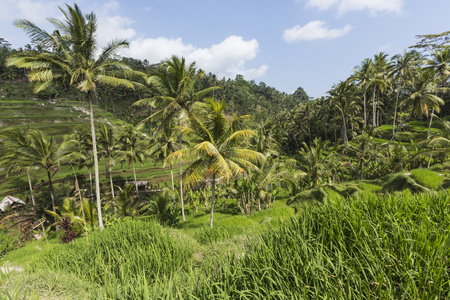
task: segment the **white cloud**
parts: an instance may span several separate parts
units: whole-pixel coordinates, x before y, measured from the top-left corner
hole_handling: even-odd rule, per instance
[[[371,15],[375,15],[380,12],[397,13],[401,13],[403,9],[404,4],[404,0],[307,0],[306,7],[315,7],[321,10],[325,10],[330,8],[333,6],[337,6],[339,16],[345,14],[346,12],[368,10]]]
[[[115,16],[99,16],[98,20],[97,39],[100,46],[105,46],[109,41],[117,39],[126,39],[128,40],[132,38],[136,35],[136,31],[129,26],[134,22],[131,19],[117,15]]]
[[[338,2],[338,0],[308,0],[308,1],[306,4],[307,7],[315,7],[319,9],[320,10],[326,10]]]
[[[38,24],[48,23],[46,19],[42,16],[51,16],[55,15],[59,13],[58,5],[60,6],[64,5],[64,1],[43,1],[21,0],[1,0],[0,19],[0,23],[10,23],[17,18],[29,20]]]
[[[131,42],[129,49],[123,50],[123,55],[141,59],[147,59],[151,62],[158,62],[168,58],[173,55],[181,56],[185,57],[188,62],[196,61],[196,66],[208,72],[214,73],[220,77],[224,76],[232,78],[237,74],[242,74],[247,79],[253,79],[264,75],[268,69],[268,66],[263,65],[258,68],[249,69],[244,66],[246,62],[255,58],[259,50],[259,43],[254,39],[246,41],[240,36],[230,36],[221,42],[213,45],[208,48],[198,48],[191,44],[185,44],[181,38],[173,39],[161,37],[155,39],[147,38],[139,38]]]
[[[14,28],[12,24],[15,19],[24,19],[29,20],[45,30],[53,30],[53,26],[46,20],[46,17],[56,16],[61,14],[58,8],[58,5],[64,8],[64,1],[60,0],[52,1],[30,0],[0,0],[0,36],[4,38],[11,43],[13,48],[24,46],[25,44],[30,43],[30,39],[26,35],[24,31],[18,28]]]
[[[110,0],[101,6],[100,13],[96,14],[98,22],[97,37],[98,42],[101,47],[106,46],[109,41],[117,39],[126,39],[128,40],[136,36],[136,31],[130,26],[135,22],[127,17],[119,16],[121,15],[117,14],[120,10],[120,3],[114,0]]]
[[[283,39],[287,42],[293,42],[301,40],[308,41],[320,39],[334,39],[346,35],[353,27],[349,25],[339,29],[329,29],[326,25],[326,21],[315,20],[317,21],[312,21],[303,26],[297,25],[291,28],[285,30],[283,34]]]

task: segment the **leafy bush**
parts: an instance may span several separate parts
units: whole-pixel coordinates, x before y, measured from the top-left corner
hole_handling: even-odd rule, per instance
[[[66,243],[73,242],[77,235],[77,232],[72,229],[72,226],[70,218],[64,215],[58,223],[58,227],[65,231],[64,232],[64,233],[61,237],[62,242]]]
[[[9,233],[5,230],[0,230],[0,258],[7,254],[10,251],[16,248],[20,241],[21,240],[17,237]]]

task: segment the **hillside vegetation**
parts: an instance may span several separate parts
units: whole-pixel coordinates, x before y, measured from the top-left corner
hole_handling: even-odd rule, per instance
[[[27,204],[13,203],[0,214],[0,299],[342,299],[446,299],[450,297],[449,277],[450,141],[450,32],[427,36],[402,54],[391,56],[381,51],[354,67],[350,76],[334,84],[323,98],[311,99],[300,86],[291,96],[237,74],[235,79],[219,78],[198,68],[195,63],[174,55],[156,64],[118,56],[119,50],[129,45],[125,40],[113,40],[103,49],[98,48],[96,14],[84,15],[76,4],[60,8],[63,19],[50,21],[58,30],[51,33],[24,19],[15,21],[31,38],[32,45],[16,50],[0,37],[0,196],[9,194],[25,200]]]

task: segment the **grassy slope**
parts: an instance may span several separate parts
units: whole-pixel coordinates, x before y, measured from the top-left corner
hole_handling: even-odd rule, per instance
[[[89,125],[89,116],[85,113],[88,109],[87,103],[82,101],[74,101],[69,99],[51,100],[37,100],[32,91],[32,87],[26,82],[15,82],[16,89],[11,97],[0,97],[0,127],[4,128],[13,126],[26,129],[29,127],[39,129],[48,135],[53,137],[58,141],[62,141],[66,136],[72,134],[74,126],[83,125]],[[148,159],[143,166],[137,165],[138,180],[148,180],[153,184],[164,183],[170,181],[170,173],[167,169],[163,168],[161,163],[155,164]],[[23,187],[23,193],[19,197],[28,197],[29,192],[27,190],[28,183],[25,173],[20,174],[6,178],[5,171],[0,171],[0,197],[9,194],[19,194],[18,188]],[[94,113],[97,123],[107,121],[114,125],[121,126],[124,122],[94,105]],[[117,164],[114,168],[113,180],[134,180],[131,170],[125,165]],[[46,174],[43,170],[31,172],[31,179],[34,186],[43,179],[47,180]],[[54,176],[56,181],[73,176],[70,169],[62,167],[59,173]],[[107,183],[109,179],[104,176],[104,164],[100,160],[100,172],[101,182]],[[87,176],[87,170],[77,170],[77,174]]]
[[[147,261],[145,269],[149,270],[153,267],[159,269],[158,283],[152,293],[160,293],[156,291],[168,283],[164,278],[175,274],[176,280],[181,280],[177,272],[186,271],[186,263],[191,264],[198,271],[206,269],[222,260],[229,254],[246,252],[247,243],[259,234],[268,231],[281,220],[286,220],[294,215],[294,210],[286,205],[286,201],[277,200],[270,209],[244,216],[230,214],[226,212],[216,211],[214,217],[214,230],[209,229],[209,212],[201,210],[194,214],[188,214],[186,222],[176,229],[158,227],[163,231],[163,236],[157,237],[159,233],[149,227],[143,231],[144,236],[132,238],[135,232],[131,231],[116,237],[109,237],[108,233],[102,237],[101,248],[109,247],[111,241],[116,240],[120,242],[108,251],[112,257],[114,251],[128,252],[127,256],[134,258],[144,247],[146,255],[151,259],[153,251],[163,251],[157,249],[151,250],[141,243],[152,237],[159,241],[164,237],[167,243],[174,243],[170,248],[170,252],[152,263]],[[105,280],[100,273],[92,274],[88,276],[95,276],[97,285],[93,285],[81,272],[82,267],[74,269],[69,273],[53,265],[53,260],[46,260],[53,254],[72,250],[72,246],[59,244],[59,239],[54,236],[49,240],[49,246],[42,240],[31,242],[24,247],[10,252],[0,260],[0,266],[7,267],[19,267],[24,268],[24,272],[13,272],[8,275],[0,275],[0,283],[11,295],[22,296],[25,290],[30,296],[32,292],[44,299],[53,294],[53,299],[87,299],[89,295],[94,298],[110,297],[114,298],[123,293],[134,299],[143,291],[143,278],[141,273],[134,273],[143,266],[121,271],[127,274],[125,279],[108,275],[111,281]],[[80,249],[75,251],[79,254],[70,253],[62,255],[70,261],[73,256],[82,255],[76,259],[80,264],[84,263],[102,268],[103,272],[113,272],[99,256],[100,254],[79,253]],[[180,265],[168,273],[164,273],[168,266],[157,265],[163,261]],[[75,241],[74,249],[80,246],[85,250],[86,244],[84,237]],[[90,237],[92,248],[92,240],[96,239],[94,235],[99,236],[100,232],[95,232]],[[151,271],[146,277],[145,282],[151,283]],[[124,229],[134,225],[125,221]],[[88,257],[92,257],[93,261],[83,261]],[[125,263],[124,258],[116,257]],[[47,263],[54,266],[48,269]],[[64,280],[70,280],[69,286]],[[169,238],[176,238],[173,242]],[[127,240],[131,242],[119,243]],[[113,226],[122,226],[121,223]],[[167,247],[161,244],[162,249]],[[127,246],[133,249],[126,250]],[[22,287],[16,290],[17,285]],[[130,286],[131,279],[134,283]],[[134,261],[128,264],[138,263]],[[99,286],[99,282],[105,283]]]
[[[246,216],[235,216],[218,212],[215,216],[215,230],[207,238],[208,215],[203,212],[189,215],[187,222],[178,229],[164,228],[144,220],[124,221],[106,230],[91,235],[91,245],[87,248],[85,239],[77,239],[74,245],[59,245],[53,243],[47,252],[45,242],[36,242],[11,253],[1,260],[2,264],[26,267],[24,271],[0,277],[0,283],[12,294],[20,297],[25,289],[42,297],[53,293],[53,299],[84,299],[122,298],[143,299],[154,298],[175,299],[181,297],[189,299],[236,299],[240,298],[257,299],[269,296],[273,299],[398,299],[402,298],[441,299],[449,296],[449,249],[445,246],[450,240],[449,232],[449,194],[441,193],[437,195],[390,195],[385,197],[369,196],[350,201],[343,199],[320,205],[307,206],[295,217],[282,224],[267,219],[289,219],[294,210],[286,207],[284,201],[277,201],[273,208]],[[14,289],[13,283],[21,285],[21,291]],[[229,235],[215,240],[212,235],[221,236]],[[64,284],[63,279],[70,280],[70,284]],[[40,278],[36,283],[30,280]]]

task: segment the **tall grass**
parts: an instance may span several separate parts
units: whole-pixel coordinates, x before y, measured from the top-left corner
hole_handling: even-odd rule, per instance
[[[411,171],[412,175],[413,178],[420,184],[429,188],[431,188],[437,190],[443,183],[444,178],[437,173],[431,170],[427,169],[415,169]]]
[[[230,263],[222,268],[212,280],[199,286],[195,294],[201,298],[208,294],[230,299],[413,299],[448,299],[450,295],[450,261],[449,235],[450,217],[450,196],[441,192],[438,196],[422,194],[407,198],[398,195],[381,198],[368,194],[367,198],[358,200],[330,202],[329,204],[312,206],[300,212],[299,216],[279,227],[279,230],[261,235],[259,242],[251,246],[251,251],[238,258],[230,256]]]
[[[175,273],[187,269],[187,265],[193,253],[193,248],[189,241],[181,236],[161,227],[149,219],[145,220],[129,220],[121,222],[101,232],[96,232],[90,236],[88,246],[85,239],[79,239],[73,244],[66,244],[55,247],[44,253],[31,265],[35,269],[49,269],[73,274],[82,279],[105,287],[106,291],[115,290],[115,295],[119,298],[125,298],[132,299],[135,292],[145,290],[139,288],[139,282],[150,284],[157,278],[170,276]]]
[[[32,263],[35,269],[72,274],[84,281],[94,283],[88,288],[91,299],[376,299],[450,299],[450,230],[450,196],[444,192],[429,194],[398,194],[380,197],[368,192],[361,197],[345,199],[338,198],[325,204],[308,205],[291,219],[265,227],[267,217],[273,217],[269,210],[264,213],[247,216],[222,217],[223,224],[209,234],[195,223],[180,230],[168,230],[148,220],[128,220],[91,235],[89,246],[81,238],[73,244],[55,246]],[[238,240],[246,245],[228,250],[220,245],[236,241],[238,222],[244,233],[252,232],[250,236]],[[230,232],[226,232],[228,223],[237,226]],[[267,230],[254,231],[256,223]],[[277,209],[275,214],[284,214]],[[188,232],[193,238],[185,237]]]

